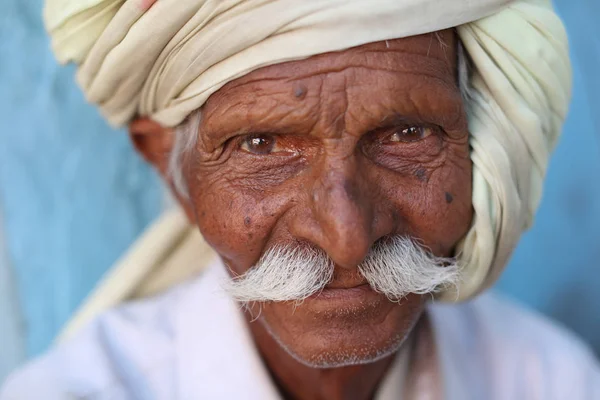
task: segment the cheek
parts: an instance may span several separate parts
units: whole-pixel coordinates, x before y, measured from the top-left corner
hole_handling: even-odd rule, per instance
[[[452,164],[434,173],[428,188],[431,207],[434,211],[431,216],[431,232],[440,236],[445,255],[450,255],[456,245],[466,234],[470,228],[473,214],[472,205],[472,185],[471,164],[469,159],[460,165]]]
[[[411,176],[403,176],[401,184],[396,183],[389,192],[393,199],[406,224],[406,230],[412,235],[419,238],[438,255],[450,256],[457,243],[463,238],[470,228],[472,217],[472,191],[471,160],[467,157],[449,153],[444,162],[434,168],[417,168]]]
[[[278,199],[274,197],[268,197],[254,191],[247,191],[232,185],[230,181],[224,178],[228,174],[220,173],[223,178],[203,175],[206,179],[198,179],[190,185],[190,195],[193,209],[197,219],[198,226],[204,238],[217,252],[224,260],[232,270],[240,275],[256,263],[263,251],[278,217]],[[203,177],[202,172],[198,176]]]

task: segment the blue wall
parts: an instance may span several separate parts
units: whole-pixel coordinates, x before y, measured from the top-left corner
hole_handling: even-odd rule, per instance
[[[160,211],[162,194],[155,176],[132,151],[126,133],[111,131],[94,108],[86,104],[80,91],[74,83],[74,67],[60,68],[51,54],[41,20],[42,0],[3,0],[0,4],[0,142],[0,198],[10,261],[15,270],[20,303],[26,325],[28,354],[34,355],[47,347],[59,329],[106,270],[144,228]]]
[[[551,162],[542,203],[533,228],[525,234],[498,286],[502,290],[563,322],[576,331],[595,347],[600,355],[600,296],[596,295],[600,287],[600,40],[600,1],[595,0],[557,1],[558,8],[567,26],[570,35],[574,77],[574,95],[564,132]]]
[[[59,68],[48,50],[49,45],[41,24],[41,0],[4,0],[0,5],[0,185],[0,204],[4,217],[9,259],[14,268],[21,312],[25,322],[27,353],[32,356],[46,348],[61,326],[106,270],[161,209],[162,196],[157,178],[133,153],[124,133],[111,131],[93,107],[87,105],[73,82],[73,68]],[[563,321],[600,349],[600,296],[595,295],[600,286],[600,185],[600,84],[597,72],[600,65],[600,28],[594,25],[600,18],[600,3],[596,0],[558,1],[560,12],[566,20],[573,43],[575,82],[575,97],[565,133],[551,166],[545,195],[536,224],[523,240],[499,285],[500,289]]]

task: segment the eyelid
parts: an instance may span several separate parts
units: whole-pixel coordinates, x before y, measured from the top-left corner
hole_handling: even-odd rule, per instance
[[[233,135],[229,137],[222,143],[222,147],[225,149],[234,149],[239,147],[242,139],[243,139],[244,135]]]

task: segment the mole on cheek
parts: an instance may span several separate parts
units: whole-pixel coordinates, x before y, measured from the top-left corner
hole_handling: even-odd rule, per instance
[[[301,84],[299,84],[294,87],[294,97],[300,100],[304,99],[305,98],[307,93],[307,89],[305,85]]]
[[[453,202],[453,196],[448,192],[445,193],[445,197],[446,203],[448,203],[449,204]]]
[[[251,225],[251,221],[252,222],[250,217],[248,216],[247,215],[244,219],[244,224],[247,228],[248,227]]]
[[[426,180],[426,170],[423,168],[419,168],[415,171],[414,175],[418,178],[417,179],[422,182]]]

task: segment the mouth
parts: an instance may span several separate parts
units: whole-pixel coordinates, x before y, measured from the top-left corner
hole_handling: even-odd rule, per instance
[[[349,287],[343,287],[327,286],[321,291],[310,296],[308,299],[312,300],[345,301],[363,301],[370,297],[378,295],[371,287],[368,283],[363,283],[358,285]]]

